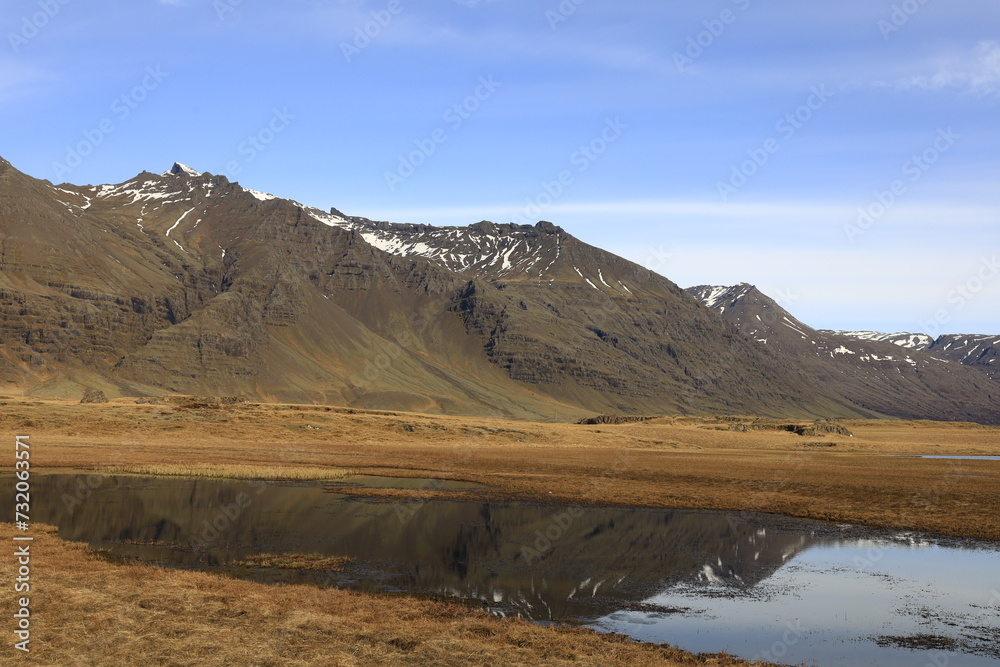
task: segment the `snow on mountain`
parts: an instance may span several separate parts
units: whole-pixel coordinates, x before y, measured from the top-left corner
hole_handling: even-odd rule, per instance
[[[996,380],[1000,380],[1000,335],[982,335],[953,334],[940,336],[929,350],[930,355],[977,368]]]
[[[824,330],[823,333],[837,334],[863,340],[885,342],[889,342],[908,349],[923,351],[929,350],[934,343],[934,339],[925,334],[901,333],[895,333],[889,334],[871,331],[836,331]]]
[[[496,224],[486,221],[465,227],[435,227],[427,225],[396,224],[346,216],[332,208],[330,213],[267,193],[234,184],[239,190],[260,202],[288,202],[300,208],[313,219],[326,225],[356,231],[370,246],[399,257],[418,257],[432,261],[452,271],[471,272],[494,278],[522,274],[541,280],[564,254],[562,243],[567,236],[564,231],[551,223],[541,222],[536,225]],[[122,184],[91,187],[89,194],[98,200],[113,200],[115,205],[145,204],[137,216],[141,225],[144,217],[169,205],[232,196],[233,192],[224,178],[201,172],[179,162],[159,176],[145,173]],[[596,269],[592,275],[581,276],[592,288],[602,291],[597,280],[613,292],[632,294],[627,286],[604,269]],[[79,205],[67,203],[67,210],[82,209]]]
[[[903,364],[913,367],[920,366],[959,364],[973,367],[994,379],[1000,380],[1000,335],[944,335],[935,339],[923,333],[885,333],[873,331],[849,331],[815,330],[792,318],[775,302],[758,291],[751,285],[741,284],[733,286],[698,286],[685,290],[704,305],[716,311],[760,343],[786,349],[853,362]],[[919,361],[905,355],[886,354],[885,347],[889,344],[918,354]],[[871,349],[866,343],[876,344],[884,347]]]
[[[885,343],[818,334],[750,285],[706,289],[719,317],[682,293],[666,278],[577,239],[549,222],[525,225],[482,222],[466,227],[395,224],[329,212],[248,190],[222,176],[178,167],[166,175],[144,172],[122,184],[101,186],[53,185],[0,166],[0,186],[8,204],[8,257],[23,253],[18,282],[50,286],[42,295],[16,289],[6,312],[11,331],[68,331],[70,336],[11,335],[12,356],[44,359],[44,375],[87,367],[116,382],[195,393],[217,385],[292,402],[317,400],[366,407],[422,407],[443,412],[564,418],[581,410],[620,414],[708,411],[972,420],[1000,424],[993,381],[960,364]],[[942,353],[971,352],[964,338],[942,344]],[[26,367],[8,365],[0,380],[19,378]],[[995,360],[987,350],[977,363],[986,371]],[[393,359],[390,373],[371,360]]]
[[[1000,363],[996,361],[1000,355],[1000,335],[979,335],[957,334],[943,335],[935,339],[925,334],[897,333],[891,334],[868,331],[843,332],[824,332],[834,333],[862,340],[888,342],[904,348],[927,352],[933,357],[942,360],[977,367],[996,379],[1000,379]]]
[[[735,304],[749,293],[753,286],[746,283],[741,283],[734,286],[713,286],[705,285],[688,288],[687,291],[704,305],[709,308],[718,310]]]
[[[261,201],[267,201],[279,198],[274,195],[247,188],[243,188],[243,191],[249,194],[255,198]]]
[[[479,273],[499,276],[521,272],[540,279],[561,255],[562,230],[546,223],[534,226],[498,225],[488,222],[481,222],[468,227],[431,227],[420,225],[394,225],[359,220],[363,238],[370,244],[388,253],[404,257],[417,256],[434,261],[453,271],[462,272],[473,270]]]
[[[182,174],[193,177],[199,177],[203,174],[190,167],[179,162],[175,162],[172,168],[168,172],[164,172],[163,176],[174,175],[178,175]]]

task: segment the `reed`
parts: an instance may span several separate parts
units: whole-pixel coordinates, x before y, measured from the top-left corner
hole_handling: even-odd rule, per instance
[[[341,571],[353,559],[346,557],[334,557],[317,554],[257,554],[239,561],[234,561],[232,565],[243,568],[285,569],[292,570],[332,571]]]

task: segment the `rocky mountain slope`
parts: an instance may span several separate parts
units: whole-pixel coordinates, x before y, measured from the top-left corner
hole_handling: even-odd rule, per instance
[[[903,333],[888,340],[875,336],[860,336],[813,329],[795,318],[772,299],[759,291],[755,286],[746,283],[730,287],[700,286],[686,290],[696,299],[738,327],[761,345],[780,351],[782,355],[795,360],[815,384],[831,387],[854,403],[874,411],[910,418],[920,418],[932,414],[946,414],[948,419],[982,419],[981,408],[994,422],[1000,406],[1000,389],[983,374],[954,361],[920,350],[919,337]]]
[[[1000,335],[980,335],[954,334],[942,335],[935,339],[925,334],[916,334],[902,333],[888,334],[877,332],[837,332],[829,331],[828,333],[836,333],[864,340],[876,340],[890,342],[900,346],[929,353],[936,358],[958,362],[981,371],[992,379],[1000,381]]]
[[[178,164],[164,174],[143,173],[123,184],[94,186],[55,185],[23,175],[6,162],[0,162],[0,378],[10,392],[75,397],[91,386],[111,396],[177,393],[212,395],[243,393],[253,398],[433,412],[566,419],[594,413],[732,412],[810,416],[898,415],[853,399],[833,384],[816,384],[809,368],[776,346],[760,344],[663,277],[578,240],[550,223],[525,226],[484,222],[465,228],[391,224],[324,211],[250,189]],[[989,402],[979,398],[958,411],[950,401],[931,409],[944,389],[926,385],[920,404],[928,417],[1000,420]],[[946,384],[962,402],[970,390],[950,375]]]

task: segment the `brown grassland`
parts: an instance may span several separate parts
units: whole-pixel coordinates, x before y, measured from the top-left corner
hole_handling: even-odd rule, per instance
[[[1000,428],[967,424],[885,421],[841,421],[854,435],[800,435],[785,431],[731,431],[727,419],[674,417],[617,426],[538,423],[303,406],[244,404],[218,406],[138,405],[124,399],[101,405],[78,405],[70,402],[0,399],[0,422],[12,445],[14,435],[31,435],[32,469],[134,470],[149,474],[185,474],[318,480],[335,489],[344,473],[463,480],[485,485],[474,491],[368,489],[367,494],[402,498],[517,499],[557,503],[765,511],[828,521],[1000,540],[1000,462],[899,458],[919,454],[1000,455]],[[746,665],[725,656],[698,656],[577,629],[541,627],[514,620],[501,620],[453,601],[361,594],[302,586],[270,586],[198,573],[154,569],[138,563],[110,564],[80,546],[40,533],[33,547],[33,664],[195,665],[418,664]],[[0,586],[11,592],[12,567],[0,563]],[[0,538],[10,541],[12,526],[2,524]],[[14,652],[7,641],[0,654],[7,661]]]

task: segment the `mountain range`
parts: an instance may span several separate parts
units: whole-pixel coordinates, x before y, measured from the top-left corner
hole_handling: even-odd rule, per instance
[[[936,358],[954,361],[980,370],[995,380],[1000,381],[1000,335],[979,335],[953,334],[943,335],[933,338],[926,334],[897,333],[889,334],[874,332],[842,331],[841,334],[864,340],[877,340],[890,342],[900,346],[919,351],[928,352]]]
[[[945,354],[808,328],[751,286],[681,289],[663,276],[581,241],[550,222],[522,225],[481,222],[465,227],[394,224],[317,209],[178,164],[162,174],[144,172],[121,185],[57,185],[25,175],[0,158],[0,386],[34,396],[79,397],[89,387],[113,396],[154,396],[167,392],[197,395],[245,395],[256,400],[334,404],[362,408],[567,420],[593,414],[731,413],[812,417],[913,417],[1000,423],[1000,390],[988,362],[969,365]]]

